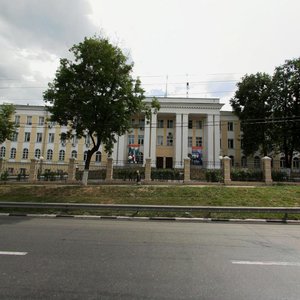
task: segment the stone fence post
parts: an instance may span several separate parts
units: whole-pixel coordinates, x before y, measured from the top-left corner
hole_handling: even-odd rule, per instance
[[[263,170],[263,178],[265,183],[268,184],[272,184],[273,180],[272,179],[271,160],[273,160],[269,157],[266,156],[262,158]]]
[[[70,183],[74,183],[76,180],[76,169],[75,158],[71,158],[69,159],[68,172],[68,177],[67,182]]]
[[[231,159],[227,156],[226,156],[222,158],[223,162],[223,170],[224,184],[227,185],[225,184],[230,184],[231,182]]]
[[[37,181],[38,169],[38,160],[36,159],[31,159],[30,165],[29,176],[29,182],[35,182]]]
[[[184,161],[184,183],[189,183],[190,181],[190,158],[185,158]]]
[[[151,181],[151,158],[147,158],[146,160],[145,167],[145,183],[150,183]]]
[[[0,176],[4,170],[4,166],[5,160],[2,158],[0,158]]]
[[[113,179],[113,158],[109,157],[110,158],[107,158],[106,176],[105,181],[107,182],[111,182]]]

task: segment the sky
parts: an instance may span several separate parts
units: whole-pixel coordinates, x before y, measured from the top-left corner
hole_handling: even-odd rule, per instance
[[[48,83],[52,81],[59,64],[59,58],[71,58],[69,50],[73,45],[81,42],[84,38],[102,34],[106,36],[126,53],[134,63],[133,76],[141,79],[146,96],[158,96],[201,98],[219,98],[224,105],[223,110],[230,110],[229,99],[233,97],[237,82],[246,74],[261,72],[272,74],[276,66],[282,65],[286,60],[300,57],[300,20],[299,16],[300,0],[151,0],[15,0],[0,0],[0,103],[43,105],[43,93],[47,88]]]

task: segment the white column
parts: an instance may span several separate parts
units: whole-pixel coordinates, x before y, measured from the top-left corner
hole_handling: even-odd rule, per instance
[[[175,135],[175,168],[179,168],[182,167],[182,114],[176,114],[176,118]]]
[[[205,157],[204,158],[205,166],[210,169],[213,168],[214,152],[214,128],[213,119],[214,121],[213,115],[207,115],[207,117],[205,123],[205,143],[204,141],[205,146],[204,153]]]
[[[207,117],[205,125],[205,143],[204,156],[205,154],[204,160],[206,163],[206,167],[210,169],[220,168],[220,157],[219,159],[220,153],[220,115],[214,114],[210,114],[212,115],[207,115]]]
[[[124,153],[127,152],[123,149],[125,149],[125,135],[121,135],[123,136],[116,136],[116,143],[114,143],[112,156],[114,164],[117,165],[124,165],[125,159],[126,161],[125,155],[128,155]]]
[[[188,156],[188,114],[183,114],[182,117],[182,121],[183,125],[182,130],[182,160],[184,163],[184,158],[185,160]]]
[[[213,168],[218,169],[221,167],[220,156],[220,116],[219,114],[215,114],[214,117],[214,154],[214,159],[213,157],[214,164]]]
[[[144,163],[145,165],[146,159],[150,158],[150,124],[151,120],[145,119],[144,139]]]
[[[150,151],[149,156],[151,159],[151,167],[156,167],[156,148],[157,130],[157,114],[152,113],[151,117],[150,132]]]

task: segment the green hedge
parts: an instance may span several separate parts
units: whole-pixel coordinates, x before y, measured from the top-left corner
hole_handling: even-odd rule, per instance
[[[252,170],[243,170],[235,169],[231,171],[231,179],[234,181],[262,181],[263,179],[263,173],[262,171]]]
[[[184,174],[183,170],[177,169],[152,169],[151,172],[151,179],[154,180],[183,180],[184,178]]]

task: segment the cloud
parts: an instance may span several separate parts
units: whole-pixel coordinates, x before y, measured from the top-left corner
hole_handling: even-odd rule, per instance
[[[12,1],[0,0],[0,53],[1,57],[0,66],[0,102],[10,100],[16,103],[22,103],[22,101],[31,103],[39,101],[41,105],[42,93],[55,73],[60,57],[69,57],[68,49],[74,44],[83,40],[85,36],[91,36],[97,33],[97,27],[90,21],[91,8],[88,0],[78,0],[70,2],[69,0],[54,0],[50,1],[30,0],[16,0]]]

